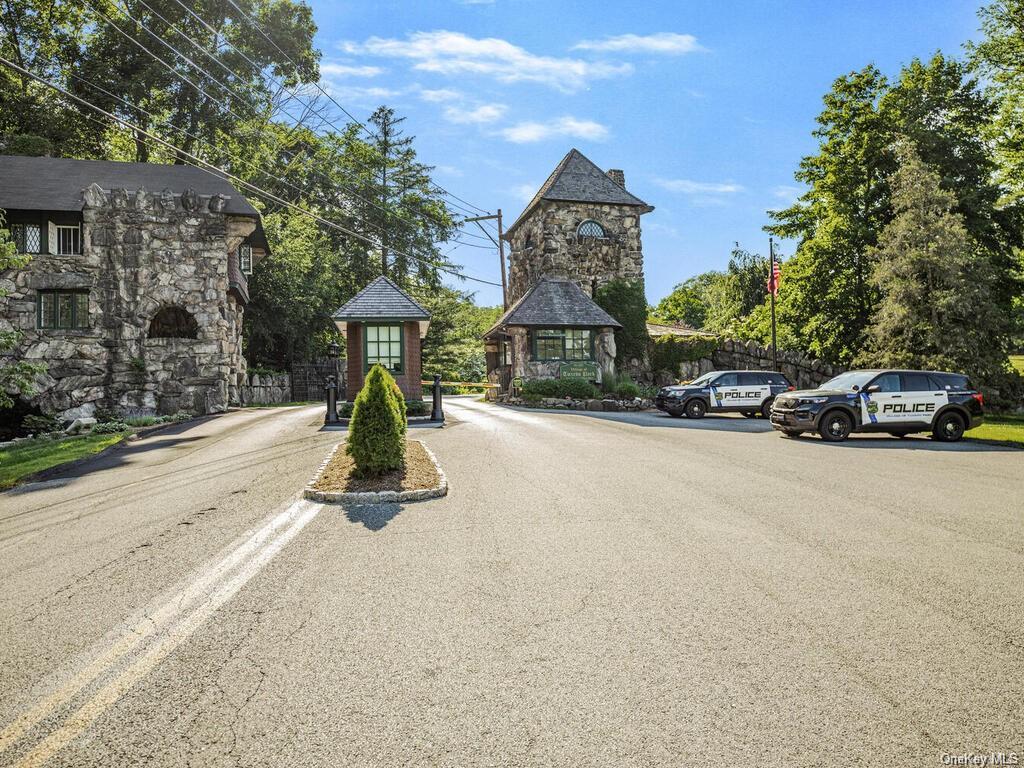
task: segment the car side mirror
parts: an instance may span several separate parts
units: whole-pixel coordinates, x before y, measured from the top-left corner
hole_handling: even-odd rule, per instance
[[[865,391],[869,393],[876,393],[881,391],[880,385],[874,384],[867,387]]]

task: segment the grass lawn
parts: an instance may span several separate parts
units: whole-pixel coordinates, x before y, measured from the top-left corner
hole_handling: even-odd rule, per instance
[[[114,434],[87,435],[58,440],[47,440],[43,439],[28,441],[9,448],[0,450],[0,490],[11,488],[21,479],[27,476],[58,465],[96,453],[122,439],[123,433]]]
[[[1024,448],[1024,416],[1000,416],[986,415],[984,423],[980,426],[965,433],[965,438],[971,438],[1019,443]]]

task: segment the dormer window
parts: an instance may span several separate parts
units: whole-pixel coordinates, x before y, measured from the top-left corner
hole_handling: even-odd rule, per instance
[[[239,246],[238,250],[239,262],[239,268],[242,273],[246,275],[252,275],[252,246],[243,244]]]
[[[59,255],[76,255],[81,253],[81,234],[79,225],[55,225],[56,243],[56,253]]]
[[[577,229],[577,236],[580,237],[602,238],[606,237],[605,231],[599,223],[593,220],[589,219],[582,222]]]
[[[41,253],[42,231],[40,224],[22,224],[20,223],[11,225],[11,235],[16,247],[18,253],[31,254]]]

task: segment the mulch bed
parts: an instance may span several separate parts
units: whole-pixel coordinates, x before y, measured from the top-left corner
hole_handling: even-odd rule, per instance
[[[338,492],[370,492],[423,490],[438,487],[440,479],[435,466],[422,444],[416,441],[406,441],[405,469],[392,471],[373,478],[357,478],[352,476],[355,466],[353,460],[345,451],[343,446],[336,451],[314,486],[314,490]]]

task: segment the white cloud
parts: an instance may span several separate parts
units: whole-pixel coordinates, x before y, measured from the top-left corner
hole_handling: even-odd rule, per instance
[[[351,86],[343,84],[333,83],[328,79],[324,79],[322,84],[327,92],[337,99],[351,103],[362,107],[375,106],[401,95],[401,91],[380,87],[373,87]]]
[[[652,53],[672,55],[678,55],[705,50],[693,35],[664,32],[647,35],[625,34],[606,38],[602,40],[584,40],[573,46],[573,50],[586,50],[606,52],[641,53]]]
[[[454,106],[448,106],[444,111],[445,118],[451,122],[461,124],[471,123],[476,124],[489,123],[499,120],[507,111],[506,105],[495,103],[481,105],[475,108],[465,108]]]
[[[771,189],[772,196],[788,203],[795,202],[805,190],[795,186],[785,185],[779,185]]]
[[[458,168],[450,165],[441,164],[433,166],[434,170],[445,175],[456,177],[461,177],[465,174]]]
[[[513,187],[510,192],[514,197],[525,205],[533,198],[540,186],[540,184],[523,183]]]
[[[504,129],[499,133],[507,140],[514,143],[530,143],[556,137],[571,137],[599,141],[607,138],[609,132],[606,127],[596,122],[588,120],[582,120],[569,116],[565,116],[546,122],[525,121]]]
[[[590,62],[579,59],[536,55],[503,39],[495,38],[474,38],[459,32],[441,31],[411,33],[406,39],[371,37],[362,43],[344,42],[340,47],[349,54],[360,54],[412,60],[414,69],[448,75],[473,74],[492,77],[502,82],[536,82],[567,92],[578,90],[592,80],[628,74],[633,71],[631,65]]]
[[[462,96],[462,92],[452,89],[420,89],[420,98],[425,101],[437,103],[441,102],[459,100]]]
[[[383,72],[382,68],[374,66],[360,66],[344,64],[332,62],[321,62],[320,67],[321,75],[327,78],[338,77],[375,77]]]
[[[656,179],[655,183],[668,191],[692,195],[723,195],[732,194],[743,191],[743,187],[737,184],[729,182],[724,183],[706,182],[700,182],[687,179]]]

